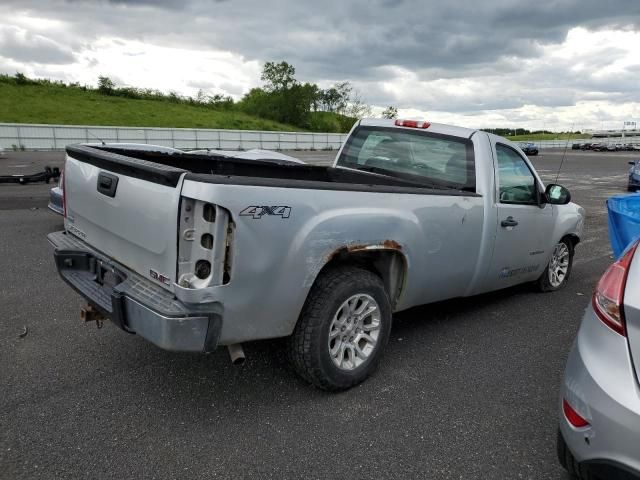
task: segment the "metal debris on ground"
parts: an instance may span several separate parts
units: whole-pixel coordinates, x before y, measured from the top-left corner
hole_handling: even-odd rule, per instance
[[[52,167],[46,166],[44,171],[32,174],[4,175],[0,175],[0,183],[16,183],[25,185],[25,184],[37,182],[44,182],[48,184],[51,179],[56,180],[60,177],[60,169],[57,167]]]

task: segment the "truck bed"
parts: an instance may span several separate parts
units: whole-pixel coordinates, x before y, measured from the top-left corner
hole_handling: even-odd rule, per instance
[[[168,186],[175,187],[183,173],[187,173],[187,179],[208,183],[230,184],[334,190],[375,191],[390,193],[406,193],[448,195],[473,195],[472,193],[426,186],[416,181],[349,169],[280,162],[269,159],[261,160],[247,160],[209,154],[171,153],[138,150],[112,149],[105,147],[76,145],[67,147],[67,154],[83,162],[114,172]]]

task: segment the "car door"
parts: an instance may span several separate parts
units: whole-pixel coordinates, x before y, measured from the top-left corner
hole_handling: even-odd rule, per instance
[[[539,201],[542,185],[535,175],[527,160],[511,146],[494,141],[493,148],[496,176],[495,206],[497,213],[497,220],[494,249],[487,283],[497,289],[536,279],[540,276],[546,266],[552,242],[549,241],[553,227],[553,206]]]

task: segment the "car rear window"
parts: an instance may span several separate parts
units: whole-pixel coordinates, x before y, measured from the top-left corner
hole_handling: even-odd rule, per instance
[[[436,187],[461,189],[475,192],[475,166],[472,142],[467,138],[396,128],[372,127],[358,127],[350,137],[337,162],[338,166],[376,172],[409,179]]]

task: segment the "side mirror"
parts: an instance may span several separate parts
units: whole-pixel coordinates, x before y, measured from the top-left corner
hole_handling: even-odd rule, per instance
[[[629,161],[628,164],[630,165],[634,165],[637,163],[633,161]]]
[[[549,204],[562,205],[568,204],[571,200],[571,195],[568,189],[560,185],[554,184],[549,184],[546,188],[545,193]]]

